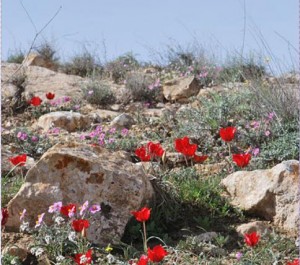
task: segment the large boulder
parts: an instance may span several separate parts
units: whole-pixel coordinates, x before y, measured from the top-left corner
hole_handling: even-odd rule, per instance
[[[5,228],[9,231],[18,230],[20,225],[19,214],[25,207],[27,210],[26,217],[31,226],[34,225],[38,214],[42,213],[46,213],[44,219],[47,224],[51,223],[52,214],[47,213],[49,206],[56,202],[61,201],[65,205],[69,203],[74,203],[81,206],[87,200],[90,204],[101,204],[103,209],[100,213],[92,216],[90,220],[90,226],[87,232],[87,237],[91,242],[102,245],[106,245],[109,243],[118,242],[122,236],[127,223],[132,216],[130,212],[133,210],[137,210],[149,203],[154,194],[152,185],[141,167],[129,161],[129,158],[121,152],[112,153],[103,148],[75,143],[70,143],[66,144],[57,144],[46,152],[34,167],[29,170],[24,184],[16,195],[8,204],[8,209],[10,217]]]
[[[192,96],[196,96],[199,92],[201,88],[201,85],[197,79],[193,76],[188,76],[190,77],[183,77],[169,81],[164,83],[163,88],[163,94],[166,100],[171,101],[176,101],[183,102],[187,101],[188,98]]]
[[[90,116],[81,114],[76,112],[64,111],[59,111],[55,112],[51,112],[43,115],[38,119],[37,126],[43,128],[44,131],[48,131],[50,128],[57,127],[64,129],[69,132],[73,132],[77,130],[84,130],[90,127],[92,122],[92,120]]]
[[[272,222],[279,227],[291,232],[297,232],[299,225],[299,194],[298,190],[299,172],[299,162],[295,160],[289,160],[281,163],[270,169],[250,171],[239,171],[232,174],[223,179],[221,183],[224,187],[230,198],[232,204],[240,208]]]
[[[86,81],[82,77],[55,72],[46,68],[35,66],[22,67],[18,64],[10,63],[1,63],[1,89],[3,96],[8,97],[12,97],[16,91],[15,87],[11,85],[13,79],[15,79],[19,76],[24,75],[25,77],[25,81],[23,85],[24,86],[26,95],[31,94],[38,96],[45,101],[47,101],[45,94],[49,92],[55,93],[55,99],[65,97],[63,96],[68,96],[72,98],[82,98],[83,94],[82,87]]]

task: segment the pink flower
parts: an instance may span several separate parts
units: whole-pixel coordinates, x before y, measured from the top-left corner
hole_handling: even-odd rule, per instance
[[[89,209],[89,210],[92,214],[96,214],[94,213],[101,211],[101,209],[100,205],[92,205]]]
[[[37,136],[32,136],[31,139],[32,142],[38,142],[38,140],[39,140]]]
[[[45,214],[46,213],[41,213],[43,214],[38,215],[38,220],[36,222],[35,228],[39,227],[41,224],[43,220],[43,218]]]
[[[257,156],[259,154],[260,150],[259,148],[255,148],[252,150],[252,154],[255,156]]]
[[[24,210],[20,213],[20,220],[21,222],[24,218],[26,213],[26,209],[22,209]]]
[[[24,132],[19,131],[17,135],[17,139],[18,138],[21,140],[25,141],[27,138],[28,137],[26,133]]]
[[[88,204],[89,204],[87,200],[81,207],[79,207],[81,217],[82,216],[84,211],[88,208]]]
[[[121,132],[122,135],[125,136],[127,135],[129,130],[127,128],[123,128]]]
[[[270,131],[268,130],[265,131],[265,136],[269,137],[268,136],[270,135]]]
[[[50,206],[48,211],[49,213],[58,212],[60,211],[62,206],[62,202],[55,202],[54,204]]]

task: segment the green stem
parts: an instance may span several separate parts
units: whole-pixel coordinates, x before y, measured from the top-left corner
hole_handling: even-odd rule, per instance
[[[147,240],[146,227],[145,220],[143,223],[143,227],[144,241],[143,239],[144,243],[144,251],[146,255],[147,252]]]
[[[231,156],[231,147],[229,142],[228,142],[229,156]]]

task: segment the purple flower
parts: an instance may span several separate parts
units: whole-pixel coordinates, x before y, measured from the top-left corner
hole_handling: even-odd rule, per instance
[[[39,140],[37,136],[32,136],[31,139],[32,142],[38,142],[38,140]]]
[[[252,150],[252,154],[255,156],[257,156],[259,154],[260,150],[259,148],[255,148]]]
[[[114,143],[115,141],[115,139],[113,138],[109,138],[108,143]]]
[[[24,132],[19,131],[17,135],[17,139],[18,138],[21,140],[25,141],[27,139],[28,135]]]
[[[274,118],[275,114],[274,110],[273,112],[269,113],[268,116],[269,121],[270,121]]]
[[[114,134],[116,132],[116,128],[112,127],[114,128],[112,128],[108,131],[112,134]]]
[[[81,139],[79,140],[85,140],[86,136],[83,134],[82,135],[81,134],[79,138]]]
[[[79,110],[80,109],[80,105],[75,105],[74,108],[74,110]]]
[[[103,146],[105,144],[103,139],[99,139],[99,141],[98,142],[100,146]]]
[[[256,129],[259,128],[260,124],[260,122],[258,121],[253,121],[251,124],[251,126],[254,128],[252,129]]]
[[[123,128],[121,131],[121,133],[124,137],[125,136],[127,135],[129,130],[127,128]]]
[[[54,204],[50,206],[48,212],[51,213],[55,212],[59,212],[62,206],[62,202],[55,202]]]
[[[265,131],[265,136],[269,137],[268,136],[270,135],[270,131],[268,130]]]
[[[60,132],[60,128],[56,127],[51,129],[47,132],[50,134],[59,134]]]
[[[99,136],[99,141],[103,141],[105,137],[105,133],[101,133]]]
[[[95,129],[95,131],[100,132],[102,132],[102,126],[98,125],[97,126]]]
[[[64,96],[63,99],[64,104],[66,102],[68,102],[72,99],[68,96]]]
[[[89,133],[89,136],[92,138],[96,136],[97,136],[97,132],[95,131],[93,131]]]
[[[239,262],[242,257],[244,255],[240,252],[237,252],[236,257],[236,258]]]
[[[100,205],[92,205],[89,209],[89,210],[92,214],[96,214],[94,213],[101,211],[101,209]]]

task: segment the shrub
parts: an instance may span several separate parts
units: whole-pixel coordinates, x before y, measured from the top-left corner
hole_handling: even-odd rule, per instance
[[[234,59],[230,62],[225,65],[220,73],[218,78],[220,82],[244,82],[247,80],[258,80],[262,78],[266,73],[265,67],[261,64],[259,62],[255,62],[253,58],[249,58],[251,59],[242,60],[242,61]]]
[[[127,76],[126,81],[126,87],[130,92],[134,101],[142,101],[151,102],[156,101],[160,91],[160,85],[159,80],[154,80],[151,76],[140,73],[132,73]]]
[[[11,54],[8,56],[7,61],[9,63],[16,63],[21,64],[23,61],[25,57],[25,53],[21,50],[17,50],[15,51]]]
[[[44,59],[50,62],[51,62],[56,65],[58,64],[59,57],[56,56],[57,52],[53,44],[52,44],[48,41],[44,41],[44,42],[39,45],[39,46],[34,48],[34,50],[40,54]]]
[[[116,98],[115,97],[109,85],[106,84],[100,81],[95,81],[91,80],[88,84],[87,83],[83,89],[84,93],[84,97],[89,103],[99,105],[107,105],[115,103]]]
[[[112,61],[106,64],[106,71],[109,72],[110,76],[113,80],[114,82],[119,83],[125,80],[126,74],[131,71],[135,69],[139,66],[139,63],[132,53],[128,53],[124,55],[123,55]]]
[[[77,55],[72,58],[71,57],[71,62],[67,63],[63,66],[62,71],[67,74],[76,75],[83,77],[85,77],[96,73],[101,75],[103,71],[103,67],[98,63],[96,61],[92,55],[87,51],[85,51],[85,52],[79,55]]]

